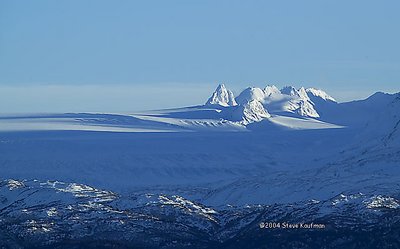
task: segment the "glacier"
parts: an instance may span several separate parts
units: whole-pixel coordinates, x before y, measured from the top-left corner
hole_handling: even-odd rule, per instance
[[[376,93],[364,100],[340,103],[321,89],[289,86],[279,90],[276,86],[249,87],[236,96],[221,83],[204,105],[131,113],[48,113],[0,116],[0,246],[7,248],[189,248],[304,248],[399,247],[400,184],[400,94]],[[306,230],[261,229],[260,225],[268,222],[298,224],[323,224],[326,228]]]

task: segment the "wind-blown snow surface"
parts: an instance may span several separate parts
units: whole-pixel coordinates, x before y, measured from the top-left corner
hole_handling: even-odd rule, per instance
[[[329,247],[352,245],[352,238],[339,232],[344,227],[349,230],[369,224],[370,230],[362,230],[361,236],[380,233],[382,222],[396,233],[386,238],[388,242],[398,240],[398,227],[400,180],[400,95],[378,93],[365,100],[345,103],[338,103],[322,90],[289,87],[281,90],[269,85],[264,89],[248,88],[237,97],[235,104],[225,88],[220,91],[226,98],[215,97],[225,103],[133,114],[53,114],[0,116],[0,166],[1,170],[0,197],[0,240],[8,246],[21,247],[58,245],[68,243],[87,246],[108,232],[123,231],[124,239],[116,240],[111,236],[106,238],[112,245],[128,245],[172,248],[190,246],[245,248],[246,244],[239,243],[257,238],[252,246],[247,243],[247,248],[264,247],[266,234],[258,228],[259,223],[267,221],[324,222],[333,231],[338,241],[326,244],[328,240],[321,240],[315,247],[322,245]],[[313,235],[309,233],[298,248],[306,247]],[[278,232],[277,236],[289,236],[286,241],[296,243],[296,239],[283,232]],[[279,247],[279,240],[269,240]],[[69,230],[72,225],[78,232]]]

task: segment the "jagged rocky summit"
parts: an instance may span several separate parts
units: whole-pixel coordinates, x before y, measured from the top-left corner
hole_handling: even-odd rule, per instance
[[[226,119],[234,121],[238,121],[244,124],[248,124],[254,122],[258,122],[271,117],[271,114],[280,114],[293,115],[301,117],[314,118],[320,118],[319,109],[324,109],[326,105],[337,104],[335,99],[322,90],[314,88],[307,88],[301,87],[298,89],[292,86],[286,86],[279,90],[275,85],[268,85],[263,89],[256,87],[249,87],[244,90],[235,98],[233,92],[227,89],[224,84],[220,84],[205,104],[206,106],[225,107],[223,111],[226,115]]]

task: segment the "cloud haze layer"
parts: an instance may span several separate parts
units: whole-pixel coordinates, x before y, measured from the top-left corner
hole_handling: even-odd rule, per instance
[[[85,85],[81,86],[67,85],[14,86],[0,86],[0,104],[1,108],[0,113],[49,112],[122,112],[127,113],[135,111],[179,107],[190,105],[200,104],[204,102],[213,87],[205,84],[197,85],[181,85],[171,84],[167,87],[163,87],[140,85],[131,86],[127,85]]]
[[[191,84],[133,85],[56,85],[0,86],[0,113],[27,113],[32,112],[36,113],[53,112],[101,112],[128,113],[140,111],[180,107],[190,106],[203,104],[215,89],[216,84],[205,83],[201,84]],[[367,88],[362,91],[350,87],[334,91],[326,90],[340,102],[366,98],[376,90]],[[231,88],[229,83],[227,86],[232,89],[236,96],[247,86]],[[396,92],[392,89],[378,89],[387,92]],[[265,87],[266,83],[252,86]],[[312,87],[312,85],[304,85],[307,87]],[[284,85],[277,85],[281,87]]]

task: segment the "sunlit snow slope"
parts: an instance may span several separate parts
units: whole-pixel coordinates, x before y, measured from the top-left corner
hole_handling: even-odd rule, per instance
[[[316,198],[325,199],[346,191],[371,191],[378,186],[385,191],[393,191],[398,188],[399,136],[399,95],[378,93],[365,100],[345,103],[338,103],[324,91],[311,88],[286,87],[280,90],[273,85],[263,88],[247,88],[236,97],[224,85],[220,85],[205,104],[191,107],[126,114],[110,114],[88,113],[9,115],[0,116],[0,155],[1,178],[6,179],[37,179],[41,181],[54,180],[80,183],[121,192],[152,190],[175,193],[184,190],[186,195],[212,205],[256,203],[287,202]]]

